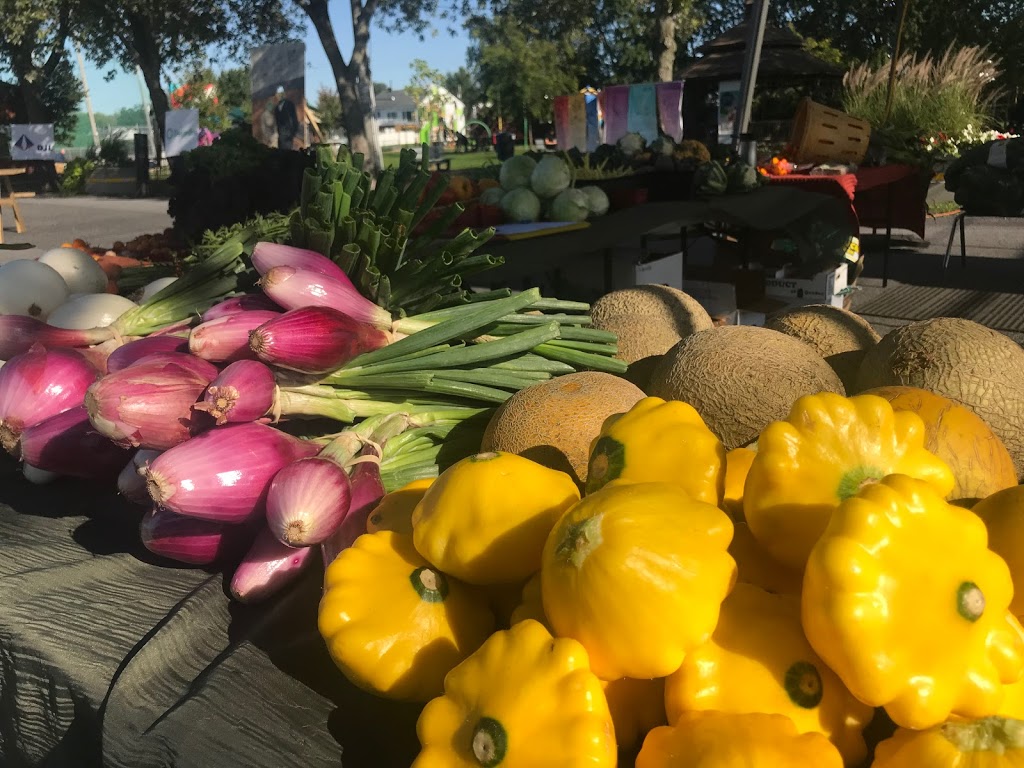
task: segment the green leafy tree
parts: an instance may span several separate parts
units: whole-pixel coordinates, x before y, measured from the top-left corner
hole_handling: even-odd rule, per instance
[[[250,120],[252,112],[252,102],[250,72],[250,67],[247,65],[239,67],[227,69],[219,73],[216,79],[217,95],[228,111],[239,110],[244,120]]]
[[[437,111],[441,109],[442,105],[438,87],[444,87],[444,75],[431,67],[424,60],[414,59],[410,64],[412,75],[405,90],[423,114]]]
[[[342,127],[342,111],[341,102],[337,92],[329,87],[322,86],[318,89],[316,104],[314,109],[318,116],[321,128],[325,135]]]
[[[467,67],[460,67],[457,71],[443,75],[443,86],[469,108],[480,103],[482,99],[482,94],[476,76]]]
[[[217,78],[209,66],[196,66],[187,73],[179,95],[174,96],[174,104],[177,108],[194,109],[198,110],[200,126],[213,131],[220,131],[230,126],[228,108],[217,90]],[[214,85],[212,92],[208,87]]]

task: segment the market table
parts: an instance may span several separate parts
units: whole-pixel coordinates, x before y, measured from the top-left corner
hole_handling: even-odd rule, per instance
[[[7,768],[193,768],[279,768],[283,765],[369,767],[409,765],[417,749],[414,724],[419,708],[382,701],[350,686],[329,660],[315,624],[322,572],[318,568],[287,594],[267,605],[246,607],[228,602],[223,574],[167,564],[146,552],[138,542],[137,521],[142,513],[106,491],[71,481],[37,488],[21,480],[11,462],[0,467],[0,669],[0,764]]]

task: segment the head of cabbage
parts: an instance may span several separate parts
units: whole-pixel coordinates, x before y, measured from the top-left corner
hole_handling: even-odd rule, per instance
[[[500,184],[506,191],[529,186],[532,173],[537,164],[534,159],[526,155],[518,155],[510,158],[502,163],[499,175]]]
[[[577,222],[584,221],[590,213],[587,203],[587,196],[580,189],[570,188],[559,193],[551,203],[547,217],[552,221],[565,222]]]
[[[580,190],[585,196],[590,213],[596,216],[603,216],[609,210],[609,200],[607,195],[600,187],[594,186],[581,187]]]
[[[482,192],[479,199],[480,205],[499,206],[503,197],[506,193],[506,191],[500,187],[490,187]]]
[[[572,179],[572,173],[568,163],[563,159],[555,155],[546,155],[539,162],[531,174],[530,185],[533,191],[542,199],[552,198],[570,186]]]
[[[529,188],[521,187],[510,191],[502,197],[500,204],[505,216],[508,221],[520,223],[537,221],[540,214],[541,204],[539,199]]]

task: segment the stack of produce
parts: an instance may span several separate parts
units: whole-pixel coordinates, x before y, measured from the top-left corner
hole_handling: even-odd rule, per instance
[[[613,334],[589,327],[588,305],[542,298],[538,291],[473,293],[462,280],[499,262],[473,252],[489,236],[467,233],[441,243],[407,236],[441,193],[421,197],[428,175],[410,161],[371,180],[359,167],[359,158],[344,154],[337,160],[324,154],[308,173],[301,206],[288,221],[291,242],[316,249],[251,241],[253,232],[242,232],[138,305],[108,294],[89,294],[65,303],[70,286],[92,277],[99,288],[103,273],[83,251],[70,250],[63,261],[17,261],[3,267],[0,330],[0,430],[3,445],[38,480],[41,472],[118,482],[125,496],[153,507],[140,526],[143,542],[154,552],[193,565],[229,561],[236,552],[249,550],[233,579],[233,593],[243,601],[263,598],[295,576],[319,548],[327,554],[343,549],[365,528],[366,515],[384,492],[427,476],[478,450],[489,413],[521,388],[581,369],[622,373]],[[127,303],[105,313],[68,310],[84,301]],[[237,292],[252,275],[253,291]]]
[[[510,222],[533,222],[541,219],[560,222],[579,222],[593,216],[601,216],[608,212],[609,201],[604,191],[595,186],[574,187],[573,168],[565,158],[556,154],[545,154],[538,161],[528,155],[513,156],[501,165],[500,186],[484,191],[480,201],[487,205],[499,205]]]

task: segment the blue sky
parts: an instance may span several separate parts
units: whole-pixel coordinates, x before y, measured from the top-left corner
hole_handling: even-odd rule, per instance
[[[469,44],[468,36],[463,32],[453,38],[438,24],[438,33],[434,37],[428,32],[422,42],[413,33],[391,34],[375,26],[372,33],[370,47],[370,58],[374,81],[390,83],[397,89],[408,83],[411,72],[410,61],[423,58],[432,67],[442,72],[453,71],[466,64],[466,51]],[[86,61],[86,73],[95,112],[112,113],[123,107],[130,107],[140,103],[140,82],[134,73],[120,73],[113,81],[107,82],[103,78],[108,68],[99,67]],[[311,102],[315,102],[315,95],[321,85],[333,85],[333,78],[328,61],[316,33],[307,25],[302,36],[306,43],[306,93]],[[346,14],[335,11],[333,19],[343,53],[348,56],[351,49],[351,24]],[[215,66],[214,70],[238,65],[233,62]],[[164,76],[167,80],[172,73],[164,72]]]

